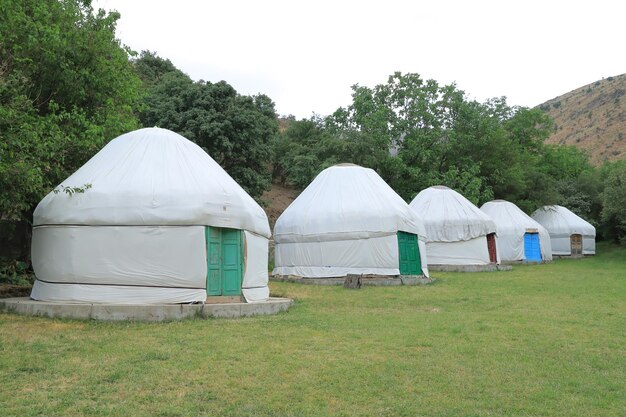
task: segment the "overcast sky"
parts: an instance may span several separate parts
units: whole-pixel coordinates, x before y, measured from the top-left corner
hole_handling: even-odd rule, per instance
[[[117,37],[134,51],[149,50],[166,59],[196,80],[227,81],[241,94],[265,94],[274,100],[278,114],[309,118],[313,113],[326,115],[351,102],[351,85],[358,84],[371,87],[384,83],[393,71],[414,72],[445,85],[454,82],[472,98],[481,101],[491,97],[506,96],[510,105],[533,106],[597,80],[626,72],[626,0],[569,1],[535,0],[497,0],[365,1],[317,0],[313,1],[239,0],[217,1],[97,0],[93,2],[94,9],[117,10],[121,15],[117,29]]]

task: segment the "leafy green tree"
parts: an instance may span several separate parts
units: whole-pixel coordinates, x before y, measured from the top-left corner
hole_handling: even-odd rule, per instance
[[[144,126],[157,126],[172,130],[195,142],[211,155],[244,189],[254,197],[258,197],[270,186],[271,174],[269,167],[271,156],[270,140],[278,133],[278,125],[274,108],[274,104],[270,98],[262,94],[251,97],[238,94],[234,88],[224,81],[214,83],[202,81],[195,82],[169,62],[149,52],[143,52],[134,64],[146,87],[146,97],[139,117]]]
[[[305,188],[322,169],[337,163],[341,162],[341,155],[345,152],[341,149],[344,144],[324,129],[319,119],[312,118],[299,121],[291,120],[286,130],[278,135],[272,143],[274,159],[273,166],[273,174],[274,180],[292,185],[300,189]]]
[[[48,1],[25,0],[17,2],[1,2],[0,10],[0,219],[30,221],[33,209],[41,198],[94,154],[110,139],[139,126],[133,111],[139,101],[141,83],[128,60],[129,53],[115,38],[115,26],[119,15],[115,13],[108,14],[101,10],[95,13],[89,2],[76,0]]]
[[[606,237],[618,242],[626,243],[626,161],[622,160],[612,163],[606,164],[602,169],[604,177],[604,189],[601,194],[603,205],[601,214],[602,228]]]
[[[375,168],[396,191],[406,199],[410,199],[420,190],[432,185],[443,184],[456,189],[477,205],[496,197],[512,201],[529,213],[544,204],[563,204],[587,218],[599,219],[598,179],[585,154],[576,148],[544,145],[544,141],[550,135],[553,122],[542,110],[508,106],[504,97],[496,98],[480,103],[467,99],[464,92],[452,85],[442,86],[433,80],[424,80],[417,74],[394,73],[384,84],[373,87],[353,86],[353,100],[350,106],[339,109],[326,120],[326,127],[341,138],[354,137],[363,141],[357,149],[377,155],[375,160],[364,159],[366,163]],[[391,158],[380,153],[381,149],[398,156]]]
[[[489,199],[493,194],[481,170],[480,164],[473,156],[489,145],[480,141],[487,137],[482,129],[487,125],[479,123],[485,111],[478,103],[466,101],[463,91],[457,89],[455,85],[441,86],[434,80],[424,80],[417,74],[406,74],[396,73],[389,77],[387,83],[370,88],[357,85],[353,87],[353,100],[351,105],[337,110],[327,121],[327,127],[341,136],[349,132],[357,132],[368,140],[383,161],[377,169],[384,179],[401,195],[407,200],[413,197],[418,191],[431,185],[445,184],[458,190],[475,202]]]

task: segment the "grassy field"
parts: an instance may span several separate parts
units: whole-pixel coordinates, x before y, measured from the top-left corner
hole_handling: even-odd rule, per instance
[[[223,415],[246,416],[370,415],[375,416],[625,416],[626,408],[626,250],[600,244],[598,257],[577,260],[559,260],[549,265],[515,266],[513,271],[475,274],[435,273],[436,284],[421,287],[365,288],[358,290],[272,282],[272,294],[293,297],[298,301],[289,312],[273,316],[238,319],[193,320],[160,324],[84,322],[0,314],[0,416],[60,415],[165,416]]]

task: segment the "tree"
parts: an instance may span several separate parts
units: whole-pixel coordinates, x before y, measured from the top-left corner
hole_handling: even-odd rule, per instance
[[[410,199],[420,190],[432,185],[445,184],[456,189],[475,202],[489,199],[493,194],[481,170],[480,163],[474,156],[488,145],[484,129],[488,125],[479,121],[486,116],[484,110],[478,103],[467,101],[463,91],[457,89],[455,85],[441,86],[434,80],[424,80],[417,74],[402,74],[398,72],[388,78],[387,83],[370,88],[357,85],[353,86],[352,104],[346,108],[339,108],[327,121],[327,126],[337,134],[346,136],[348,132],[360,134],[362,138],[367,138],[383,161],[377,169],[383,178],[405,199]],[[379,154],[382,149],[386,155]]]
[[[146,96],[142,110],[139,115],[144,126],[157,126],[175,131],[199,145],[214,159],[253,197],[259,197],[270,185],[271,175],[268,164],[271,159],[270,141],[278,131],[278,124],[272,99],[262,94],[251,97],[239,95],[234,88],[224,81],[214,83],[202,81],[195,82],[189,77],[170,63],[150,52],[142,52],[140,58],[135,61],[135,68],[144,82]]]
[[[133,111],[139,101],[140,82],[128,60],[129,52],[115,38],[115,25],[119,17],[117,13],[94,12],[89,1],[68,0],[60,1],[43,1],[28,0],[17,2],[3,2],[0,17],[0,169],[0,219],[31,221],[33,209],[41,198],[95,153],[109,140],[139,126]]]
[[[604,183],[604,189],[601,195],[603,203],[601,215],[602,224],[604,232],[607,238],[611,238],[616,242],[626,243],[626,161],[622,160],[613,163],[609,163],[603,167]]]

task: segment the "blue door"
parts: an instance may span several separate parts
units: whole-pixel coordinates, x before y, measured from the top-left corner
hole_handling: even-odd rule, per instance
[[[542,258],[541,257],[539,238],[538,233],[525,233],[524,238],[524,247],[525,261],[530,262],[541,262]]]

